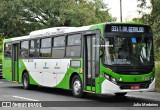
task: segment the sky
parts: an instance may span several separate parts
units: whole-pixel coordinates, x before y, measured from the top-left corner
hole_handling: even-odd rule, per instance
[[[138,6],[137,0],[122,0],[122,9],[123,21],[124,21],[128,20],[125,18],[131,19],[136,17],[140,17],[139,12],[138,14],[137,4]],[[112,16],[117,18],[117,21],[120,21],[120,10],[119,12],[120,8],[120,0],[104,0],[105,3],[108,4],[109,9],[110,7],[110,12]],[[149,1],[148,4],[149,6]]]

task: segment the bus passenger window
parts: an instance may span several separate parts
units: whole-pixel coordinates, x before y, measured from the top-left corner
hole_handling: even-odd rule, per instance
[[[51,38],[44,38],[46,39],[41,39],[41,48],[47,47],[51,47]]]
[[[34,58],[39,56],[39,49],[30,49],[29,52],[29,57],[33,57]]]
[[[76,34],[72,35],[68,35],[67,43],[66,52],[66,57],[80,57],[81,43],[81,34]]]
[[[4,57],[7,58],[11,58],[11,43],[6,43],[4,49]]]
[[[28,50],[21,50],[21,57],[23,58],[27,58],[28,56]]]
[[[41,45],[40,43],[41,47],[40,50],[40,54],[39,54],[41,58],[50,58],[51,52],[51,38],[44,38],[46,39],[41,39],[41,43],[40,41]]]
[[[59,36],[61,37],[55,37],[54,39],[54,43],[53,41],[54,47],[66,46],[65,45],[65,36]]]
[[[28,53],[29,45],[29,41],[22,41],[20,47],[20,54],[21,58],[28,58]]]
[[[65,47],[60,47],[56,48],[52,48],[52,58],[63,58],[65,53]]]
[[[52,58],[63,58],[65,54],[65,36],[61,36],[59,37],[54,37],[53,40],[52,55]]]
[[[22,41],[21,44],[21,48],[22,50],[30,48],[29,47],[28,41]]]
[[[30,46],[29,53],[29,57],[32,58],[37,58],[39,55],[39,39],[32,39],[34,40],[30,40],[30,44],[29,48]]]
[[[68,40],[67,45],[80,45],[81,43],[81,34],[73,34],[75,35],[70,35],[69,34],[68,39],[67,42]]]
[[[80,46],[70,46],[66,48],[66,56],[75,57],[80,57]]]

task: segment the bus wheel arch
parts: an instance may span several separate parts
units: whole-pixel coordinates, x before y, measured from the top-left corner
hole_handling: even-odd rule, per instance
[[[79,75],[79,74],[75,72],[71,74],[69,81],[69,89],[72,89],[72,80],[75,75]]]

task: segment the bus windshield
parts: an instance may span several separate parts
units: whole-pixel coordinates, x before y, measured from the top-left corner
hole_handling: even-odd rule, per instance
[[[128,37],[125,37],[116,35],[112,37],[105,38],[105,44],[104,59],[104,64],[109,65],[132,65],[136,66],[147,65],[153,65],[153,51],[152,38],[150,37],[141,36],[137,36],[137,37],[131,34],[130,35],[132,36]],[[135,37],[132,37],[133,36]]]

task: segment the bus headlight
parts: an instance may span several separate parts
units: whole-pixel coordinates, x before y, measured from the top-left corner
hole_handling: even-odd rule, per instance
[[[104,75],[103,76],[108,80],[115,84],[117,84],[116,79],[113,77],[104,73]]]
[[[112,77],[111,78],[111,82],[115,83],[116,84],[117,84],[116,79]]]
[[[110,76],[104,73],[104,77],[108,80],[110,80]]]

